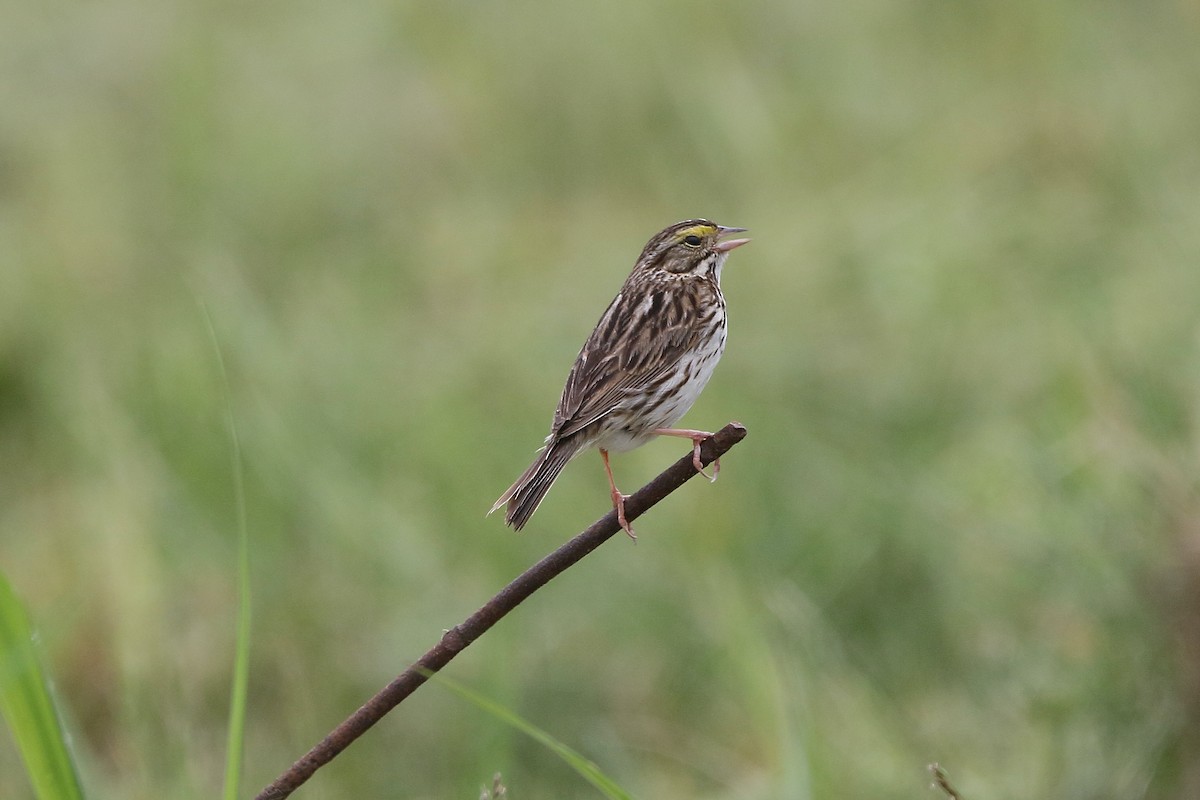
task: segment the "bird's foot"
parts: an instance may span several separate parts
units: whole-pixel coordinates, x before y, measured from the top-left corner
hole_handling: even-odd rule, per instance
[[[629,496],[623,494],[617,489],[609,461],[608,451],[600,447],[600,452],[610,487],[610,493],[619,524],[629,537],[636,543],[637,538],[625,515],[624,502]]]
[[[705,472],[701,458],[701,443],[706,439],[712,436],[711,432],[689,429],[660,428],[653,431],[656,435],[665,435],[691,439],[693,443],[693,465],[697,472],[710,480],[711,483],[716,481],[720,468],[719,458],[712,461],[713,471],[711,475]]]
[[[617,513],[618,523],[632,541],[636,543],[637,537],[625,515],[624,501],[630,496],[620,493],[614,486],[611,493],[614,508]]]

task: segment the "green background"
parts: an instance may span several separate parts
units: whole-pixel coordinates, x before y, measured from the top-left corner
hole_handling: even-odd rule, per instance
[[[29,607],[93,798],[214,797],[221,783],[235,613],[237,517],[227,410],[242,438],[255,618],[244,793],[253,793],[519,571],[609,508],[600,458],[587,453],[569,467],[523,535],[482,514],[534,455],[574,354],[653,232],[699,215],[752,230],[724,271],[732,328],[724,361],[685,424],[714,429],[735,418],[750,429],[713,486],[695,480],[638,523],[639,544],[615,539],[536,596],[457,660],[447,672],[579,750],[639,798],[929,798],[927,763],[939,761],[966,798],[1191,798],[1200,795],[1200,269],[1200,8],[1193,2],[859,0],[851,3],[191,2],[9,3],[0,14],[0,563]],[[474,798],[499,770],[513,799],[598,796],[549,752],[439,686],[427,686],[312,781],[300,797]],[[664,440],[614,460],[627,492],[688,449]],[[10,737],[0,735],[0,796],[31,796]],[[228,369],[227,396],[206,313]]]

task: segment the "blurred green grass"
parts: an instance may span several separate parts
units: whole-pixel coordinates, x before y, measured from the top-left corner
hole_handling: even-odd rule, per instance
[[[450,673],[578,750],[640,798],[922,797],[935,759],[967,797],[1194,797],[1200,791],[1197,452],[1200,196],[1200,12],[1193,3],[861,3],[607,4],[596,9],[531,4],[26,3],[4,10],[0,41],[0,563],[38,623],[92,797],[211,797],[220,785],[236,597],[236,516],[220,377],[198,300],[208,306],[228,367],[244,458],[256,611],[244,791],[261,786],[516,572],[607,509],[599,459],[572,464],[523,536],[481,515],[533,455],[575,352],[651,232],[699,214],[753,230],[725,272],[732,327],[727,356],[687,424],[714,428],[735,417],[751,430],[714,485],[688,486],[642,523],[637,548],[613,543],[541,593],[456,663]],[[553,755],[431,686],[313,780],[313,796],[469,798],[499,770],[514,797],[593,796]],[[681,451],[667,441],[621,457],[617,476],[633,488]],[[0,795],[29,797],[14,746],[0,742]]]

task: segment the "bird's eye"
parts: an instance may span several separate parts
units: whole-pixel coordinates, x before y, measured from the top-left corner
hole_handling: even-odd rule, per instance
[[[699,247],[701,243],[701,238],[698,236],[693,234],[688,236],[683,239],[684,244],[690,247]]]

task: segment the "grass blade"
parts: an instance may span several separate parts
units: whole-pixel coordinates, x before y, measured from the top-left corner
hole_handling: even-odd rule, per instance
[[[591,761],[508,709],[454,681],[439,674],[430,673],[426,676],[443,685],[459,696],[537,741],[554,753],[610,800],[633,800],[632,796],[605,774]]]
[[[251,620],[251,606],[248,541],[245,518],[241,471],[235,432],[235,460],[239,465],[235,470],[239,511],[237,632],[231,692],[224,793],[225,800],[237,800],[244,749],[244,736],[249,667]]]
[[[43,800],[74,800],[83,796],[77,773],[34,643],[33,632],[24,609],[5,578],[0,574],[0,709],[14,736],[37,796]]]
[[[227,372],[214,326],[207,307],[200,301],[221,376],[231,448],[231,461],[238,534],[238,599],[235,648],[228,729],[227,734],[225,780],[223,794],[224,800],[237,800],[244,749],[244,737],[251,637],[251,594],[249,552],[244,479],[239,437],[237,433]]]

